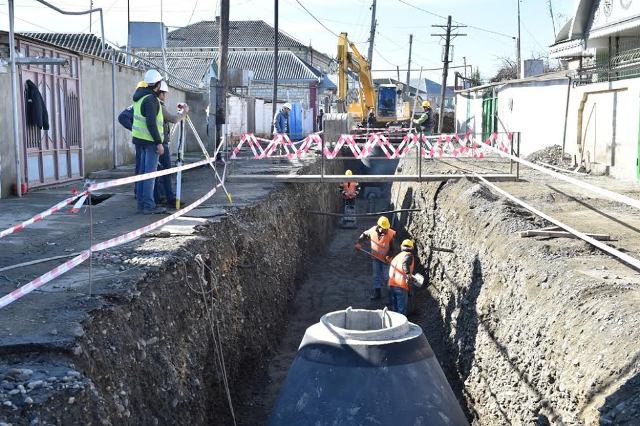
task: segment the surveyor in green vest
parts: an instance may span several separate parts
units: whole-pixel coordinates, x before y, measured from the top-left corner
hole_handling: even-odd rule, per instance
[[[159,98],[162,76],[157,70],[152,69],[146,72],[144,79],[147,87],[138,87],[133,96],[133,117],[132,130],[133,142],[136,146],[139,169],[138,174],[156,172],[159,158],[164,152],[163,143],[163,131],[164,123],[162,110]],[[136,183],[137,209],[139,213],[150,214],[161,214],[166,212],[165,208],[156,206],[154,199],[154,190],[155,178],[150,178]]]

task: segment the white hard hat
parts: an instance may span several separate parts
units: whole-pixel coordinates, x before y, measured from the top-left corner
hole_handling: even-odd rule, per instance
[[[286,108],[290,110],[292,109],[292,107],[291,103],[288,102],[284,104],[283,107],[284,108]]]
[[[148,84],[154,85],[155,84],[163,79],[162,75],[156,70],[154,69],[150,69],[145,73],[144,78],[144,82]]]
[[[166,82],[165,81],[161,81],[160,86],[160,91],[163,92],[168,92],[168,86]]]

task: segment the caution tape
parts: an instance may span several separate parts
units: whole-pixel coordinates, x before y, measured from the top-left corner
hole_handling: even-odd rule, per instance
[[[84,201],[88,192],[84,190],[84,192],[77,194],[62,201],[46,210],[19,224],[15,225],[0,232],[0,238],[19,232],[31,225],[42,220],[47,217],[61,210],[68,205],[75,202],[77,199],[81,206],[80,200]],[[72,213],[76,213],[75,206],[71,211]]]
[[[106,250],[127,243],[136,239],[145,233],[152,231],[185,214],[192,210],[213,196],[217,191],[223,185],[226,178],[226,163],[221,181],[202,197],[182,209],[177,211],[173,214],[143,227],[103,242],[95,244],[75,257],[31,281],[23,286],[0,298],[0,310],[46,284],[56,278],[80,265],[90,257],[92,253]]]

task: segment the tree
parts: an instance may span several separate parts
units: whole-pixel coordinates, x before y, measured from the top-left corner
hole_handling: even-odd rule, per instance
[[[507,80],[518,79],[518,68],[516,60],[512,58],[508,57],[498,57],[499,67],[497,72],[495,76],[490,79],[490,82],[499,82]]]
[[[472,87],[479,86],[482,84],[480,75],[479,68],[476,68],[474,72],[473,70],[472,73],[470,77],[469,76],[469,81]]]

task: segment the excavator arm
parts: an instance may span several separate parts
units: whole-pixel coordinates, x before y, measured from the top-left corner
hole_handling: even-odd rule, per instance
[[[348,87],[348,74],[350,70],[358,75],[360,83],[359,95],[359,102],[349,105],[348,108],[349,112],[360,114],[360,119],[365,119],[369,109],[376,109],[376,98],[374,85],[369,64],[366,59],[362,56],[355,45],[348,40],[346,32],[340,34],[338,42],[337,60],[339,65],[338,70],[338,100],[346,103]]]

